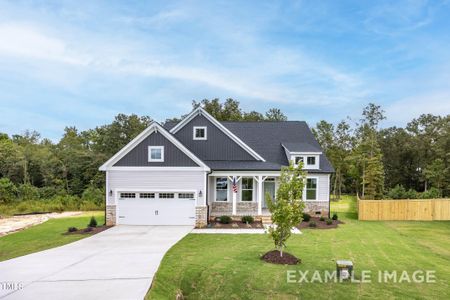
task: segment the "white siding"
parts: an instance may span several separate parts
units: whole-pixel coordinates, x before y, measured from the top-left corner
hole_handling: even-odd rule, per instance
[[[318,180],[318,199],[316,200],[309,200],[312,201],[329,201],[330,187],[330,175],[328,174],[320,174],[308,173],[306,178],[310,177],[317,178]]]
[[[116,191],[130,189],[137,189],[161,191],[171,191],[176,190],[180,191],[184,190],[189,191],[195,190],[197,195],[201,190],[204,197],[197,199],[197,206],[204,205],[205,193],[204,187],[205,183],[205,171],[124,171],[120,171],[108,171],[108,181],[109,187],[107,187],[107,191],[113,190],[113,195],[108,197],[108,201],[107,204],[116,204],[114,197]]]

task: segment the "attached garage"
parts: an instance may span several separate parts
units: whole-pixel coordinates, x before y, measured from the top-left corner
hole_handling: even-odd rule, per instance
[[[129,191],[125,190],[116,192],[118,197],[117,214],[117,220],[118,224],[127,225],[195,225],[195,216],[196,196],[194,191],[182,191],[178,192],[170,191]]]

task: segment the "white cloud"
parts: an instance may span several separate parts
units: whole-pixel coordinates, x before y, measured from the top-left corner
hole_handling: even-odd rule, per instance
[[[36,25],[11,23],[9,24],[0,24],[0,56],[13,57],[30,60],[32,64],[42,64],[43,69],[48,69],[48,62],[84,68],[89,71],[119,74],[123,73],[154,78],[162,78],[199,83],[227,91],[237,97],[246,97],[270,102],[330,104],[337,100],[347,101],[358,94],[353,92],[362,84],[360,79],[297,51],[292,51],[278,47],[265,47],[255,41],[243,50],[244,56],[238,61],[242,64],[231,67],[201,60],[189,63],[186,56],[179,54],[180,58],[174,60],[171,54],[161,53],[157,51],[143,51],[133,42],[104,39],[100,36],[82,35],[77,38],[77,43],[48,34]],[[299,89],[298,84],[290,85],[276,79],[277,76],[296,78],[307,85]],[[168,18],[181,15],[180,11],[164,15]],[[38,74],[44,79],[51,78],[52,74]],[[54,82],[68,82],[56,77]],[[253,55],[252,64],[245,60]],[[313,86],[318,83],[322,86],[320,90]],[[328,88],[329,92],[323,92],[323,87]],[[117,44],[127,45],[122,47],[116,47]],[[157,19],[164,18],[160,15]]]
[[[71,52],[64,41],[44,34],[29,25],[19,24],[0,24],[0,55],[4,55],[59,62],[76,65],[86,65],[87,61],[80,56],[78,56]]]
[[[385,110],[386,112],[387,119],[386,123],[393,124],[399,124],[404,125],[413,119],[418,117],[422,114],[426,114],[428,113],[436,115],[445,115],[450,114],[450,91],[436,91],[436,92],[409,97],[402,99],[387,106]]]

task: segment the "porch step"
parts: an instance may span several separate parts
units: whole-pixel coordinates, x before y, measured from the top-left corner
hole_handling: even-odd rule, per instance
[[[263,225],[270,224],[272,224],[272,221],[271,216],[267,216],[263,215],[261,217],[261,221]]]

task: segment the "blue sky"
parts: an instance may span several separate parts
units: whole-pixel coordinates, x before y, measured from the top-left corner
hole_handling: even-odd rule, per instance
[[[33,129],[54,140],[60,137],[66,125],[86,129],[110,122],[117,113],[133,113],[150,116],[158,121],[188,113],[193,99],[230,97],[239,100],[244,109],[263,112],[272,107],[279,107],[293,120],[307,120],[311,126],[321,119],[337,122],[349,115],[357,117],[365,104],[372,101],[383,106],[388,118],[382,126],[402,125],[422,113],[450,114],[450,1],[155,1],[15,1],[0,1],[0,132],[11,134]]]

